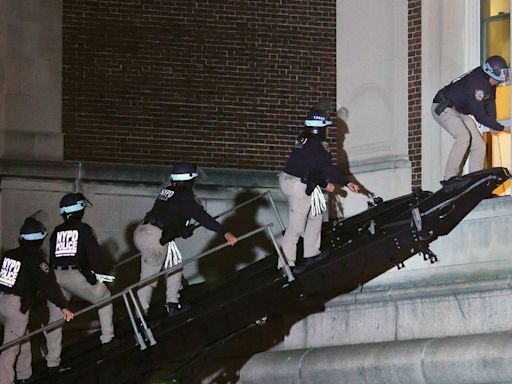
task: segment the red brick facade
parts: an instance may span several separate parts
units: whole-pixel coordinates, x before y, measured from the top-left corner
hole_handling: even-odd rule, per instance
[[[328,98],[334,102],[336,95],[336,0],[292,0],[274,1],[212,0],[204,1],[124,0],[98,1],[64,0],[63,25],[63,113],[64,157],[70,160],[166,164],[179,160],[193,161],[205,166],[274,170],[281,169],[309,106],[320,98]]]
[[[412,187],[421,187],[421,87],[421,0],[408,0],[408,126],[409,130],[408,143],[408,151],[412,169]]]

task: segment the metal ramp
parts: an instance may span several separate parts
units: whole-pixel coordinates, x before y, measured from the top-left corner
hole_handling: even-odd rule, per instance
[[[492,191],[510,177],[505,168],[493,168],[464,176],[455,180],[434,193],[420,191],[386,202],[375,204],[366,211],[346,219],[328,223],[324,229],[322,254],[308,268],[292,277],[279,274],[275,268],[279,252],[236,273],[222,285],[217,287],[199,286],[188,287],[191,309],[170,319],[162,313],[147,321],[147,329],[143,326],[137,346],[131,324],[138,319],[135,313],[115,324],[116,341],[107,351],[102,349],[95,334],[66,347],[63,356],[63,364],[72,369],[48,377],[43,362],[36,364],[32,383],[70,384],[145,383],[155,382],[157,371],[161,382],[192,383],[199,376],[205,363],[221,349],[228,340],[238,337],[249,329],[264,324],[265,320],[302,307],[307,299],[313,297],[323,302],[343,293],[347,293],[392,268],[402,266],[404,261],[414,255],[423,253],[425,261],[433,264],[437,257],[429,254],[428,245],[440,236],[448,234],[481,200],[492,196]],[[141,349],[141,342],[147,347]],[[128,295],[122,298],[128,300]]]

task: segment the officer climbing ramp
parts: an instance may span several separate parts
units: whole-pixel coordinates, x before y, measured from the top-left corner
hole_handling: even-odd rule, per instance
[[[276,246],[275,253],[237,272],[220,287],[188,287],[191,309],[169,318],[163,311],[157,316],[148,319],[138,305],[134,293],[141,286],[168,272],[224,247],[223,245],[128,287],[107,301],[120,299],[126,303],[127,317],[116,323],[116,337],[114,345],[106,351],[97,341],[98,335],[93,335],[64,349],[63,358],[71,369],[56,375],[47,375],[45,369],[35,369],[34,383],[145,383],[158,377],[180,383],[193,383],[209,360],[222,350],[227,341],[241,336],[250,329],[256,329],[275,316],[306,308],[305,300],[312,297],[322,302],[352,290],[394,267],[401,267],[407,259],[417,254],[429,263],[435,262],[438,256],[431,253],[428,245],[440,236],[447,235],[481,200],[492,197],[492,191],[510,178],[505,168],[493,168],[455,178],[434,193],[419,191],[386,202],[374,201],[369,209],[347,219],[330,222],[324,227],[322,254],[302,270],[286,268],[284,276],[276,271],[276,258],[284,259],[268,225],[238,237],[238,241],[244,241],[256,233],[267,232]]]

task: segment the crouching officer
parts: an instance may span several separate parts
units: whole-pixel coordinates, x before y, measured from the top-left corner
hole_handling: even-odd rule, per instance
[[[305,128],[295,140],[294,148],[288,158],[284,172],[279,175],[279,185],[289,204],[289,223],[282,240],[281,247],[290,267],[295,267],[298,240],[301,235],[304,241],[304,259],[306,265],[316,256],[320,254],[322,213],[326,208],[325,200],[320,187],[325,187],[328,192],[334,192],[335,185],[346,186],[353,192],[357,192],[359,188],[357,184],[349,181],[332,162],[330,152],[326,141],[327,129],[332,123],[328,113],[314,106],[308,113],[305,122]],[[300,270],[296,267],[295,272]]]
[[[89,225],[81,221],[85,211],[86,203],[91,203],[80,193],[68,193],[61,199],[59,211],[65,222],[55,228],[50,239],[50,265],[55,271],[55,275],[64,295],[69,300],[73,294],[90,303],[94,303],[111,296],[110,291],[102,281],[109,282],[113,281],[113,276],[105,275],[108,271],[101,257],[100,248],[94,232]],[[48,367],[51,373],[58,371],[61,362],[62,338],[62,328],[60,327],[49,332],[46,337],[48,353],[46,357]],[[98,312],[101,331],[100,340],[102,344],[108,343],[114,338],[113,321],[113,310],[112,303],[99,308]],[[58,318],[59,310],[53,303],[48,302],[49,314],[49,321],[53,322]]]
[[[215,219],[205,211],[201,204],[197,201],[193,192],[194,182],[198,175],[196,166],[188,163],[178,163],[172,169],[170,175],[171,184],[160,191],[152,208],[137,227],[134,233],[134,242],[141,255],[141,266],[140,281],[157,273],[164,267],[168,268],[181,263],[181,256],[173,240],[179,237],[189,237],[192,233],[188,221],[193,219],[208,229],[224,236],[229,244],[234,245],[238,239],[232,234],[225,231]],[[166,309],[169,316],[179,313],[183,308],[179,301],[183,268],[168,274],[166,284]],[[143,287],[138,290],[138,297],[144,312],[148,312],[152,294],[157,284],[156,281]]]
[[[483,169],[486,149],[485,144],[472,116],[481,124],[497,132],[501,131],[510,132],[510,126],[504,126],[496,121],[496,86],[500,83],[506,81],[508,76],[508,67],[506,61],[500,56],[490,56],[483,65],[459,77],[443,88],[436,94],[431,108],[433,116],[437,123],[455,139],[448,157],[444,175],[444,181],[459,175],[466,155],[469,149],[469,171],[473,172]]]
[[[56,282],[53,272],[42,256],[40,249],[47,234],[46,229],[41,222],[29,216],[21,227],[19,238],[19,247],[9,251],[0,260],[0,322],[4,327],[4,344],[25,335],[29,319],[29,311],[32,301],[38,290],[42,292],[58,309],[58,319],[63,317],[68,321],[73,319],[73,313],[66,308],[68,304]],[[12,384],[15,379],[15,371],[14,367],[16,364],[16,377],[19,383],[30,379],[32,372],[31,363],[32,359],[30,339],[3,351],[0,356],[0,384]]]

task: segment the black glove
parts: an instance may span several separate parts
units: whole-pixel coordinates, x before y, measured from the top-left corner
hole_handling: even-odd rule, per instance
[[[162,234],[160,239],[159,241],[161,245],[164,245],[172,241],[177,237],[178,237],[173,230],[168,228],[164,228],[164,230],[162,230]]]
[[[192,224],[188,224],[183,227],[181,231],[181,237],[185,239],[186,238],[191,237],[195,228],[196,227]]]
[[[81,268],[80,271],[84,276],[89,283],[89,284],[94,285],[97,283],[96,277],[95,276],[90,269]]]

